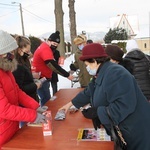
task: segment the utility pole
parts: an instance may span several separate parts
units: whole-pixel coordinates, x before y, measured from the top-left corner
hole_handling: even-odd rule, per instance
[[[25,36],[24,25],[23,18],[22,7],[21,3],[16,2],[12,2],[12,4],[19,4],[20,11],[21,21],[22,31],[22,35]]]
[[[22,7],[21,3],[19,3],[20,11],[21,19],[22,31],[23,36],[25,36],[24,27],[23,16],[22,11]]]

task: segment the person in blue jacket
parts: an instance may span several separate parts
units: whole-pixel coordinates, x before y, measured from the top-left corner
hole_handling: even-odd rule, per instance
[[[103,48],[100,44],[95,43],[87,45],[83,48],[82,54],[80,58],[86,64],[88,73],[94,76],[92,80],[87,87],[68,103],[60,108],[59,110],[63,110],[67,113],[68,109],[73,105],[77,108],[82,110],[83,116],[87,118],[92,120],[94,125],[95,129],[100,128],[100,125],[103,125],[106,130],[108,134],[111,134],[110,127],[110,121],[106,110],[106,106],[109,109],[110,115],[114,122],[120,128],[124,138],[127,143],[127,150],[150,150],[150,140],[149,136],[150,128],[150,103],[146,99],[138,85],[135,79],[123,66],[110,62],[108,57]],[[83,108],[90,103],[91,107],[87,108]]]

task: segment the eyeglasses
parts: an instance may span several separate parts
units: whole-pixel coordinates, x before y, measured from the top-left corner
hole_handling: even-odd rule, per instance
[[[5,58],[9,60],[10,61],[12,61],[14,58],[14,53],[12,52],[8,52],[8,53],[1,55],[0,56],[1,58]]]
[[[14,55],[14,51],[9,52],[4,54],[1,54],[0,57],[4,57],[2,58],[9,57],[11,54]]]

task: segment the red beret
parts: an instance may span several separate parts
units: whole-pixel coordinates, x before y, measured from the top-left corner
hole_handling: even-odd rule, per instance
[[[96,43],[93,43],[89,44],[85,46],[84,47],[82,51],[82,54],[80,58],[78,58],[82,61],[89,59],[95,58],[106,57],[108,56],[105,51],[101,44]]]

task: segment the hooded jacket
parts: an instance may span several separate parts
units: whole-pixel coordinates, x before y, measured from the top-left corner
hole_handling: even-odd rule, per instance
[[[36,110],[39,106],[39,104],[33,99],[26,94],[20,89],[19,88],[15,81],[13,74],[9,71],[5,71],[1,69],[0,70],[0,146],[10,140],[11,138],[19,128],[19,121],[32,122],[36,119],[36,114],[37,114]]]
[[[132,67],[130,67],[132,71],[131,71],[137,82],[143,93],[147,99],[148,100],[150,100],[150,60],[147,59],[148,55],[147,56],[146,58],[146,54],[145,54],[139,49],[137,47],[134,40],[129,40],[131,41],[127,42],[127,48],[126,48],[128,53],[126,54],[125,59],[126,59],[130,60],[133,64]]]

